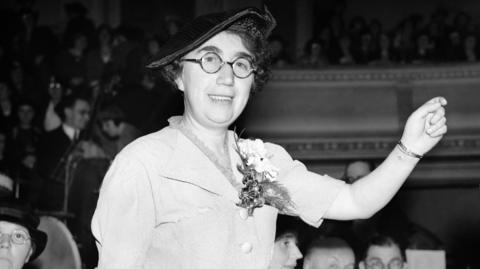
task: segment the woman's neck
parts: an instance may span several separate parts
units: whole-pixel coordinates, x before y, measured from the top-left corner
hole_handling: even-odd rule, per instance
[[[187,116],[184,116],[181,121],[181,124],[188,129],[199,139],[211,150],[216,154],[223,155],[227,153],[225,147],[228,138],[227,136],[228,132],[228,128],[210,128],[203,126],[197,122],[193,119]]]

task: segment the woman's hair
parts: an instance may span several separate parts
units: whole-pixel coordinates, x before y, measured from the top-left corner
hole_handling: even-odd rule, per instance
[[[227,28],[225,31],[236,35],[240,37],[244,46],[253,54],[254,64],[256,70],[254,73],[254,82],[251,91],[253,93],[262,89],[270,77],[270,58],[266,38],[257,27],[255,20],[251,18],[247,17],[236,22]],[[177,87],[175,80],[180,74],[182,70],[182,67],[179,60],[183,55],[171,63],[162,68],[161,71],[162,76],[170,83]]]

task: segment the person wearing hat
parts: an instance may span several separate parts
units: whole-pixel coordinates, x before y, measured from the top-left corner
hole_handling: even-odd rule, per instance
[[[301,162],[293,160],[281,146],[256,140],[242,139],[228,128],[242,112],[252,92],[258,91],[269,77],[266,38],[277,23],[267,10],[245,9],[209,14],[197,18],[185,26],[163,46],[157,57],[147,67],[158,70],[184,94],[185,111],[183,115],[170,118],[170,125],[157,132],[141,137],[128,145],[117,155],[103,181],[92,223],[92,231],[96,239],[99,252],[98,269],[144,268],[267,268],[270,262],[275,238],[275,220],[279,212],[298,216],[307,223],[318,227],[324,218],[343,219],[368,218],[388,202],[406,179],[422,155],[435,145],[446,131],[444,108],[446,101],[443,97],[434,98],[422,106],[410,116],[400,143],[375,171],[351,185],[335,179],[308,171]]]
[[[33,212],[29,206],[13,198],[2,198],[0,201],[0,268],[5,269],[20,269],[28,262],[32,261],[40,255],[46,246],[47,238],[47,233],[37,229],[39,222],[39,218]]]

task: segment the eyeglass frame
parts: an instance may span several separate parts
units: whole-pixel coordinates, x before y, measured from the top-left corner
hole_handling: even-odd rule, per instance
[[[18,245],[22,245],[26,244],[30,239],[31,241],[31,236],[29,236],[28,232],[26,232],[22,230],[17,229],[15,230],[14,230],[10,233],[6,233],[0,232],[0,242],[2,241],[4,236],[7,235],[10,242],[10,243]],[[20,242],[19,240],[15,241],[14,237],[12,236],[16,233],[20,233],[19,232],[25,235],[26,238]]]
[[[376,257],[373,257],[365,261],[365,267],[368,268],[375,268],[369,264],[369,261],[375,260],[378,263],[382,265],[381,268],[383,269],[387,269],[385,268],[391,269],[392,262],[400,262],[400,268],[402,268],[404,263],[403,259],[398,257],[394,258],[389,261],[387,265],[385,265],[382,260]]]
[[[189,62],[196,63],[200,65],[202,70],[208,74],[214,74],[220,71],[222,67],[226,64],[229,64],[235,77],[242,79],[249,77],[252,73],[256,73],[257,69],[253,67],[254,65],[251,60],[246,57],[242,56],[240,56],[236,58],[232,61],[227,61],[223,60],[221,56],[217,53],[212,51],[206,53],[201,57],[197,59],[191,58],[183,58],[179,60],[180,62],[184,61]],[[212,72],[210,72],[206,71],[203,65],[203,60],[205,56],[209,55],[212,54],[216,56],[221,61],[219,66],[217,70]],[[237,75],[235,71],[234,64],[238,59],[243,59],[247,60],[250,64],[251,68],[250,72],[247,75],[243,77]]]

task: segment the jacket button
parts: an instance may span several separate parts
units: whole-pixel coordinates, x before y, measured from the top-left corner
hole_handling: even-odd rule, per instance
[[[241,249],[243,253],[247,254],[251,252],[253,247],[251,243],[246,242],[241,245]]]
[[[248,213],[246,209],[242,208],[240,209],[239,210],[239,215],[242,220],[246,220],[248,217]]]

